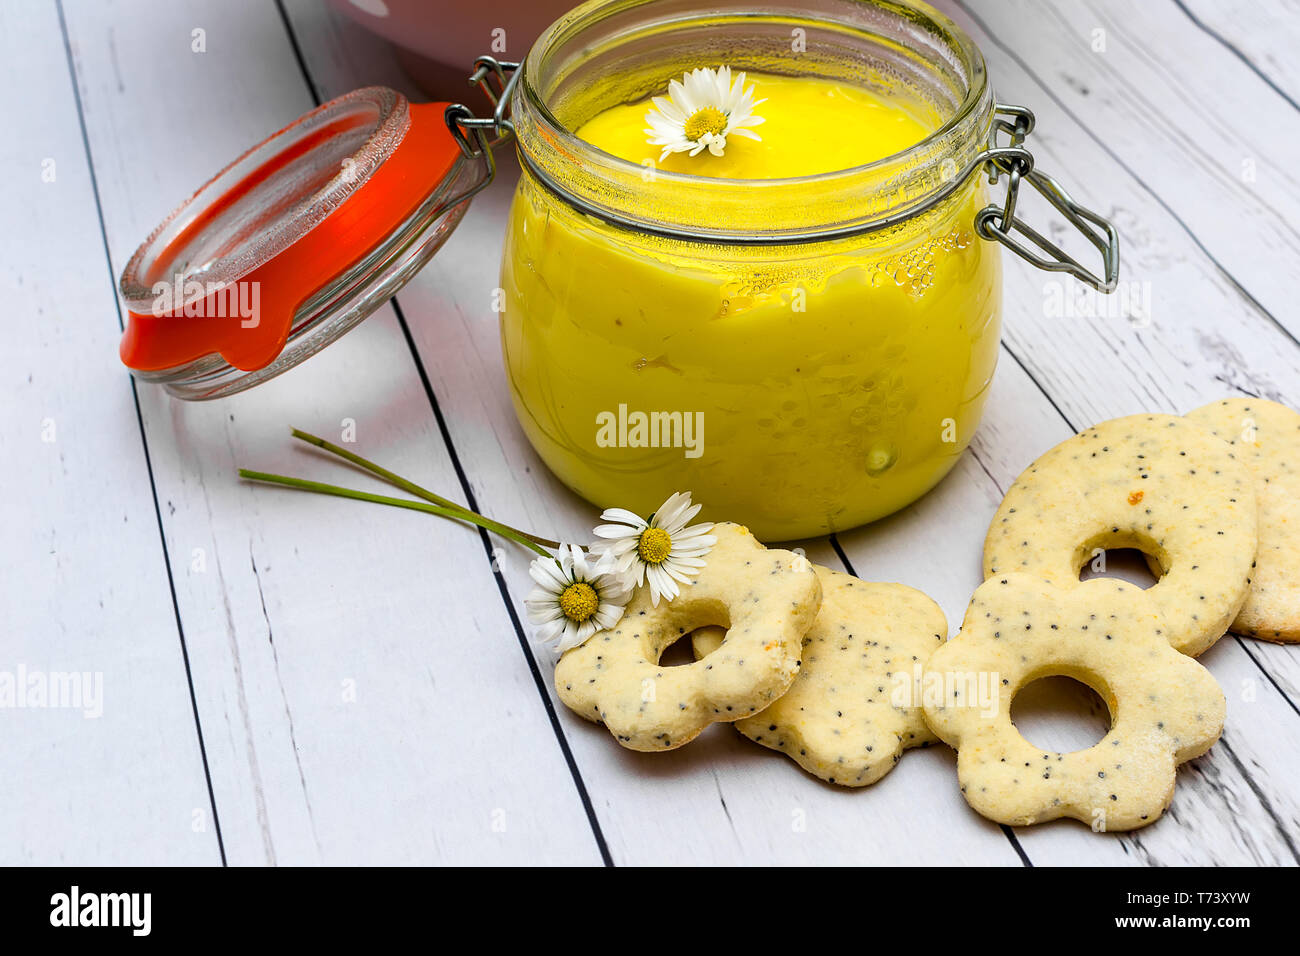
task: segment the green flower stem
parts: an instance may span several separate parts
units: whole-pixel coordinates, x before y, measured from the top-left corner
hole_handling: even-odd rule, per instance
[[[452,508],[416,501],[384,496],[304,479],[261,472],[240,468],[239,476],[248,480],[276,484],[307,491],[404,508],[468,522],[520,544],[545,557],[553,557],[542,545],[514,529],[457,506]]]
[[[293,437],[340,457],[368,471],[395,486],[440,507],[469,516],[482,517],[467,508],[440,496],[394,473],[371,461],[326,440],[296,428],[291,428]],[[559,542],[541,537],[503,524],[495,523],[497,528],[503,528],[534,543],[553,550],[559,548]]]

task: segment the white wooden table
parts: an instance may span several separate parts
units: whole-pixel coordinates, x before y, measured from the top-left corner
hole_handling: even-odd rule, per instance
[[[19,2],[0,4],[0,78],[7,97],[0,148],[0,281],[5,303],[0,426],[3,461],[0,671],[102,673],[103,715],[36,707],[0,709],[0,863],[619,863],[1292,864],[1300,860],[1300,650],[1227,637],[1203,658],[1229,697],[1226,733],[1210,754],[1183,768],[1172,809],[1158,824],[1130,835],[1098,835],[1071,821],[1012,831],[980,819],[960,799],[950,750],[911,751],[889,777],[863,792],[831,788],[721,726],[673,754],[632,754],[558,704],[549,680],[554,658],[520,626],[528,556],[441,519],[239,482],[238,465],[381,488],[289,439],[290,423],[332,438],[353,420],[359,452],[516,526],[582,539],[596,516],[547,474],[517,428],[503,383],[492,298],[512,167],[478,200],[450,243],[397,299],[336,345],[274,382],[229,400],[188,405],[132,381],[118,362],[116,279],[133,248],[174,204],[239,151],[326,98],[371,82],[409,89],[384,45],[311,1]],[[1045,275],[1007,257],[1004,351],[986,417],[970,453],[935,493],[877,525],[806,546],[813,560],[925,589],[956,624],[978,579],[981,536],[1009,481],[1038,454],[1088,423],[1145,410],[1178,413],[1223,395],[1261,395],[1300,408],[1300,69],[1300,6],[1282,0],[970,1],[947,8],[984,49],[1000,98],[1036,110],[1038,162],[1121,227],[1125,277],[1149,300],[1149,319],[1118,314],[1052,316]],[[191,52],[193,30],[205,30],[206,53]]]

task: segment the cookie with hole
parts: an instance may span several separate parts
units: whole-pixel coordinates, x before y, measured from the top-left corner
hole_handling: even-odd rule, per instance
[[[1078,585],[1081,566],[1108,548],[1135,548],[1147,555],[1160,579],[1145,592],[1150,609],[1163,621],[1164,637],[1178,650],[1195,657],[1213,645],[1227,630],[1248,597],[1257,545],[1257,509],[1254,479],[1226,442],[1181,416],[1137,415],[1102,422],[1064,441],[1041,456],[1016,479],[991,522],[984,544],[983,561],[985,579],[1015,571],[1042,575],[1062,587]]]
[[[1225,695],[1202,664],[1170,647],[1167,626],[1135,585],[1102,578],[1063,588],[1041,576],[1010,572],[988,579],[975,591],[956,637],[934,653],[925,669],[924,718],[935,733],[958,752],[958,778],[965,800],[980,814],[1003,825],[1024,826],[1069,816],[1099,832],[1131,830],[1154,823],[1172,802],[1178,765],[1205,753],[1221,736],[1226,707]],[[1012,701],[1022,688],[1048,675],[1070,677],[1093,688],[1106,704],[1112,717],[1109,731],[1095,746],[1069,753],[1043,751],[1026,740],[1011,721]]]
[[[704,565],[671,602],[652,603],[649,587],[638,587],[618,624],[563,654],[555,670],[557,693],[564,704],[582,717],[605,725],[623,747],[648,752],[672,750],[687,744],[712,723],[736,721],[760,711],[788,690],[800,670],[804,636],[812,625],[822,601],[821,586],[811,564],[801,554],[764,547],[741,525],[720,523],[711,531],[717,540]],[[666,649],[698,627],[720,624],[728,628],[727,645],[709,659],[674,667],[659,663]]]

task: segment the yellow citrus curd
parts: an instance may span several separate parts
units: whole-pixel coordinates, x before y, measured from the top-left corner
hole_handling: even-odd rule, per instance
[[[645,115],[651,103],[622,104],[602,111],[579,128],[578,137],[618,157],[640,164],[650,160],[662,171],[720,178],[751,179],[789,178],[836,171],[862,165],[902,151],[926,138],[933,129],[916,112],[885,101],[867,89],[815,78],[748,74],[746,86],[753,84],[755,100],[764,100],[753,111],[765,121],[752,129],[762,140],[757,142],[742,136],[730,136],[723,156],[714,156],[705,149],[694,157],[677,152],[660,161],[661,147],[647,144]]]

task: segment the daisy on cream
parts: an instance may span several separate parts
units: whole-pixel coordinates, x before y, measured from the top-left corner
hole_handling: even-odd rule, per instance
[[[647,143],[663,147],[660,162],[672,153],[685,152],[694,157],[706,149],[714,156],[723,156],[729,135],[744,136],[758,141],[760,137],[749,128],[763,123],[764,119],[753,114],[754,107],[766,100],[754,101],[754,85],[745,88],[746,73],[739,72],[733,82],[730,67],[723,66],[718,69],[699,68],[683,75],[682,81],[670,80],[668,95],[652,97],[653,106],[645,115]]]

